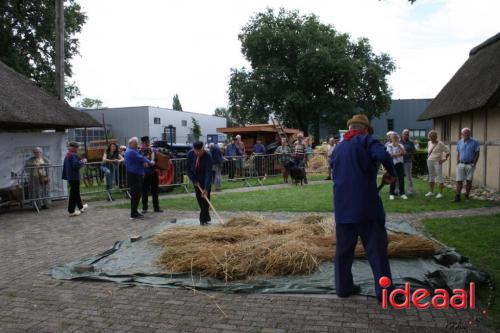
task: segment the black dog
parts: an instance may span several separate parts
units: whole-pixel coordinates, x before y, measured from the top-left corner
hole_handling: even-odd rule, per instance
[[[300,183],[302,186],[306,175],[305,171],[304,169],[299,167],[292,161],[288,161],[284,166],[287,171],[294,182],[296,186]]]

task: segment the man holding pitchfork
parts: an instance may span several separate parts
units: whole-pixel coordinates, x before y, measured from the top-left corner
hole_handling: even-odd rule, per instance
[[[204,144],[200,141],[193,142],[193,149],[188,152],[187,159],[187,173],[189,178],[193,184],[195,189],[197,202],[200,208],[200,225],[208,225],[211,220],[209,212],[210,206],[209,202],[210,198],[211,186],[213,174],[212,165],[212,159],[209,153],[204,148]]]

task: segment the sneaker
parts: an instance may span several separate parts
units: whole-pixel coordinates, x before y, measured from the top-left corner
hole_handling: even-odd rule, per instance
[[[159,209],[154,209],[154,212],[157,213],[163,213],[164,211],[163,210],[158,208]]]
[[[460,199],[460,195],[455,195],[454,199],[452,201],[453,203],[457,203],[461,201]]]
[[[438,193],[436,196],[436,200],[437,199],[443,198],[443,194],[442,193]]]
[[[140,214],[136,214],[138,215],[132,216],[129,218],[133,220],[138,219],[144,219],[144,215]]]
[[[433,192],[429,192],[425,194],[425,197],[429,197],[428,198],[433,196],[434,195]]]
[[[143,214],[149,213],[148,212],[148,210],[146,209],[144,209],[140,212]]]
[[[409,198],[404,194],[402,196],[401,194],[401,199],[406,200]]]
[[[72,213],[69,213],[69,217],[75,217],[80,215],[81,214],[80,211],[77,210]]]
[[[395,196],[394,195],[390,195],[389,198],[389,200],[394,200],[395,198]]]
[[[470,200],[470,198],[469,194],[465,194],[464,196],[465,200]]]
[[[80,208],[80,212],[83,212],[89,208],[88,204],[84,204],[82,208],[81,210]]]

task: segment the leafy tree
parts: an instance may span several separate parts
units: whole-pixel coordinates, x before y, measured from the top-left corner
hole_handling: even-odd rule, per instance
[[[231,116],[239,125],[254,122],[267,122],[270,115],[274,115],[286,126],[299,128],[307,135],[313,134],[315,140],[319,139],[320,126],[326,126],[332,129],[345,127],[345,121],[355,113],[363,112],[370,117],[376,117],[388,110],[391,102],[391,91],[385,78],[395,69],[394,61],[385,53],[378,55],[374,53],[367,39],[363,38],[353,42],[348,34],[338,32],[330,25],[322,24],[315,15],[302,16],[298,11],[287,11],[282,9],[277,12],[270,9],[264,12],[256,14],[243,28],[239,36],[242,46],[242,52],[252,68],[232,69],[229,84],[229,111]]]
[[[97,109],[102,107],[103,106],[103,102],[101,100],[97,99],[88,98],[84,98],[76,105],[79,107],[93,109]]]
[[[41,87],[52,94],[56,95],[55,82],[55,0],[2,0],[0,4],[0,60],[18,72],[32,79]],[[71,59],[78,54],[79,42],[76,36],[80,31],[87,18],[76,0],[66,0],[65,9],[65,64],[64,68],[65,76],[69,78],[72,74]],[[70,100],[80,93],[74,82],[67,81],[65,95]]]
[[[214,116],[225,118],[227,123],[227,127],[236,127],[245,124],[240,124],[234,119],[233,119],[231,114],[228,108],[223,107],[219,107],[214,110]]]
[[[191,134],[194,140],[194,141],[198,141],[202,136],[201,128],[198,121],[193,117],[192,118],[192,123]]]
[[[176,94],[173,96],[173,100],[172,109],[174,110],[183,111],[178,94]]]

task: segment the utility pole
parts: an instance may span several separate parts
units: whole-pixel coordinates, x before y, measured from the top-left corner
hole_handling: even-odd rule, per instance
[[[65,62],[64,60],[65,56],[64,47],[64,34],[65,30],[64,15],[64,0],[55,0],[56,9],[55,7],[56,13],[55,20],[56,32],[55,55],[55,72],[56,76],[55,80],[56,90],[57,96],[59,100],[64,101],[65,92],[64,75],[64,66]]]

